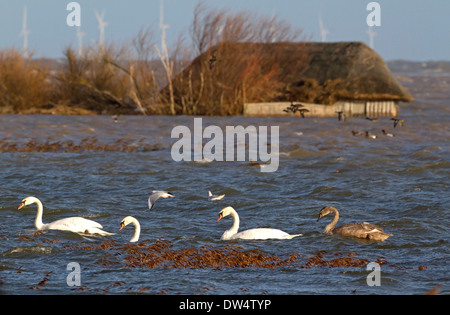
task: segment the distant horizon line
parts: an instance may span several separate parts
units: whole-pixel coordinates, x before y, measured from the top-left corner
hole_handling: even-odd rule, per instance
[[[399,62],[418,63],[449,63],[450,65],[450,59],[448,60],[437,59],[437,60],[430,59],[426,60],[421,60],[401,59],[392,59],[388,60],[383,58],[384,61],[388,63],[389,62]],[[39,56],[41,57],[34,57],[30,59],[32,60],[47,59],[54,60],[65,59],[65,56],[57,57]],[[149,61],[159,61],[160,63],[160,59],[156,58]],[[0,49],[0,51],[4,50],[5,49]]]

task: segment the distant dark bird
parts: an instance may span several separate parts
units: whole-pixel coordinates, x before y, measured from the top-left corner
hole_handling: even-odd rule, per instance
[[[305,106],[299,103],[297,104],[291,104],[292,109],[293,107],[294,112],[297,111],[302,107],[303,107]]]
[[[341,121],[343,118],[345,122],[345,115],[343,111],[336,111],[336,112],[338,115],[338,121]]]
[[[360,131],[356,131],[352,130],[351,133],[352,131],[353,136],[357,136],[362,135],[362,132]]]
[[[213,51],[211,58],[209,60],[209,64],[210,70],[212,70],[216,64],[217,60],[217,50]]]
[[[383,128],[382,133],[388,137],[394,137],[395,135],[391,133],[387,133],[385,129],[384,130]]]
[[[404,120],[402,119],[392,118],[390,119],[394,121],[394,127],[395,129],[397,125],[403,126],[404,124]]]
[[[304,119],[305,117],[305,112],[309,112],[309,110],[307,109],[300,109],[297,111],[299,111],[302,118]]]
[[[298,111],[300,111],[300,108],[305,106],[301,105],[303,104],[293,104],[291,101],[291,105],[285,109],[283,111],[287,113],[291,112],[295,114]]]
[[[372,121],[373,122],[377,122],[378,120],[378,118],[365,117],[367,118],[365,119]]]
[[[365,133],[365,137],[368,138],[376,139],[378,137],[375,135],[369,134],[369,131],[366,131]]]

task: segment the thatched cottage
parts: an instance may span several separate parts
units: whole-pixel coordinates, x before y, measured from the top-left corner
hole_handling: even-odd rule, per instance
[[[297,43],[286,42],[265,44],[261,43],[235,43],[227,42],[212,48],[198,57],[182,72],[173,81],[174,98],[180,112],[187,113],[191,110],[200,110],[204,114],[284,115],[290,115],[283,110],[293,102],[303,104],[309,111],[308,116],[336,116],[336,111],[342,111],[348,116],[397,116],[397,102],[411,102],[413,98],[391,73],[383,59],[373,50],[363,43],[357,42],[317,43],[313,42]]]

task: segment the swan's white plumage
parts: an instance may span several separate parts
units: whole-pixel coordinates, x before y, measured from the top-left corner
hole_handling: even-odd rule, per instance
[[[234,222],[232,227],[228,230],[223,233],[221,240],[243,239],[246,240],[256,240],[279,239],[291,239],[298,236],[301,236],[302,234],[291,235],[283,231],[277,229],[263,228],[259,228],[251,229],[240,232],[238,232],[239,226],[239,217],[236,211],[231,207],[226,207],[220,211],[218,221],[227,216],[230,215],[234,218]]]
[[[114,233],[110,233],[102,230],[103,229],[102,225],[92,220],[87,219],[80,217],[71,217],[59,220],[46,224],[42,223],[43,207],[41,202],[38,198],[32,197],[28,197],[23,199],[21,204],[18,209],[31,204],[36,203],[38,207],[37,211],[37,215],[35,221],[35,226],[37,230],[57,230],[70,231],[75,233],[84,234],[96,234],[104,236],[109,235],[114,235]]]
[[[134,224],[135,228],[135,232],[133,236],[130,240],[129,242],[136,242],[139,240],[140,232],[140,225],[138,221],[138,220],[131,216],[126,216],[121,222],[121,226],[119,230],[123,230],[121,229],[131,223]]]
[[[256,229],[251,229],[236,233],[237,234],[231,235],[232,236],[228,239],[244,239],[248,240],[255,239],[263,240],[270,239],[289,239],[302,234],[295,235],[291,235],[283,231],[277,229],[263,228],[254,228]]]

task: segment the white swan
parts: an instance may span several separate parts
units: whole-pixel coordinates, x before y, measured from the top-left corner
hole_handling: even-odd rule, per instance
[[[233,226],[222,235],[221,240],[242,239],[250,240],[251,239],[255,240],[278,239],[291,239],[298,236],[301,236],[302,234],[291,235],[283,231],[277,229],[263,228],[258,228],[246,230],[238,233],[239,225],[239,217],[236,211],[231,207],[226,207],[219,212],[219,217],[216,222],[229,215],[231,215],[234,219]]]
[[[119,230],[122,230],[123,227],[129,225],[127,224],[133,223],[135,227],[135,232],[133,236],[130,240],[130,242],[136,242],[139,240],[140,232],[140,225],[138,221],[138,220],[131,216],[127,216],[121,221],[121,225]]]
[[[19,205],[18,210],[26,206],[35,203],[38,205],[37,214],[35,221],[35,226],[37,230],[58,230],[69,231],[81,234],[97,234],[102,236],[113,235],[115,233],[110,233],[102,230],[103,226],[94,221],[80,217],[71,217],[59,220],[46,224],[42,223],[43,206],[40,200],[34,197],[28,197],[23,199],[20,206]]]
[[[148,200],[148,205],[150,210],[152,209],[157,199],[162,198],[171,198],[175,197],[172,193],[165,191],[157,191],[153,190]]]

